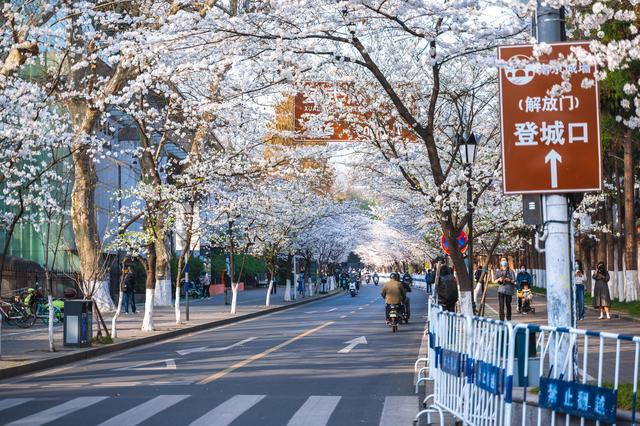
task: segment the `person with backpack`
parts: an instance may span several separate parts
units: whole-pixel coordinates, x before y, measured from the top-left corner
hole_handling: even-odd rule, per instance
[[[129,303],[131,305],[133,315],[136,313],[135,296],[135,276],[133,268],[130,264],[126,268],[126,273],[123,285],[123,291],[124,313],[128,314]]]
[[[438,304],[442,305],[445,311],[452,312],[456,312],[456,305],[459,299],[458,284],[452,269],[447,264],[446,259],[441,258],[438,260],[441,264],[438,282],[436,284],[436,291],[438,299]]]

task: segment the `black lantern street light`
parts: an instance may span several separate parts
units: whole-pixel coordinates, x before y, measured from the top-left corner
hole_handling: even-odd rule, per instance
[[[465,174],[467,178],[467,206],[469,214],[468,223],[468,248],[467,252],[468,256],[468,264],[469,278],[473,287],[474,282],[473,277],[473,207],[471,182],[472,172],[472,166],[475,160],[477,144],[475,136],[472,132],[470,135],[463,135],[459,136],[458,149],[461,161],[465,169]]]

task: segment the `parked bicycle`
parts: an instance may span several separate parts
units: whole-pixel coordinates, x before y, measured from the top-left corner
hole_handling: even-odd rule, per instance
[[[1,320],[6,321],[7,324],[12,325],[16,325],[22,328],[28,328],[34,325],[36,318],[35,316],[23,303],[20,296],[16,295],[13,299],[7,300],[0,300],[0,312]]]

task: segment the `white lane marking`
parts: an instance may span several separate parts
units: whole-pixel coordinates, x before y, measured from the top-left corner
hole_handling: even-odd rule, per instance
[[[337,310],[337,308],[333,307],[335,308],[332,308],[326,311],[327,312],[331,312]]]
[[[227,426],[246,411],[265,398],[265,395],[236,395],[218,406],[193,422],[192,421],[191,426]]]
[[[174,359],[165,359],[161,360],[154,360],[142,362],[134,365],[120,368],[112,369],[112,371],[122,371],[127,370],[146,371],[169,370],[176,370],[176,365]],[[164,366],[160,365],[153,367],[148,367],[155,364],[164,364]]]
[[[139,424],[162,411],[189,397],[189,395],[160,395],[142,404],[120,414],[100,424],[99,426],[134,426]]]
[[[329,419],[339,402],[341,398],[340,396],[310,396],[295,414],[288,423],[288,426],[324,426],[328,423]]]
[[[88,382],[73,382],[71,383],[52,383],[44,385],[42,385],[42,387],[53,388],[72,388],[88,386],[91,384]]]
[[[337,352],[339,353],[348,353],[358,345],[361,344],[367,344],[367,341],[365,336],[360,336],[349,341],[343,342],[349,344],[344,348]]]
[[[399,425],[412,424],[416,411],[416,407],[418,403],[418,398],[414,396],[389,396],[386,397],[379,425],[382,426],[394,426]]]
[[[358,310],[362,310],[363,308],[364,307],[359,307]]]
[[[341,319],[343,319],[347,317],[347,315],[344,315],[340,316]]]
[[[97,403],[108,398],[106,397],[78,397],[67,402],[15,421],[6,426],[36,426],[51,422],[69,414]]]
[[[211,348],[207,347],[199,347],[176,351],[181,356],[187,355],[191,353],[202,352],[218,352],[227,350],[244,344],[256,339],[256,337],[251,337],[235,343],[231,345],[224,347]]]
[[[0,400],[0,411],[8,409],[27,402],[32,400],[34,398],[10,398],[6,399]]]
[[[355,312],[356,311],[351,311],[350,314],[354,314]]]
[[[138,381],[125,381],[121,382],[111,382],[97,383],[93,385],[96,387],[131,387],[138,386],[142,384],[142,382]]]

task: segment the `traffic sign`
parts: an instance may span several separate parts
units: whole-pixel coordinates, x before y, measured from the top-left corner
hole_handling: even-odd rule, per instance
[[[468,237],[464,231],[460,231],[457,237],[457,241],[458,245],[461,249],[460,248],[461,253],[465,253],[468,247]],[[446,240],[444,234],[443,234],[441,238],[441,246],[444,252],[448,255],[450,255],[450,251]]]
[[[568,43],[549,43],[550,50],[535,59],[532,45],[503,46],[498,48],[498,58],[504,62],[499,71],[500,102],[502,134],[503,189],[505,194],[584,192],[602,190],[601,148],[600,139],[598,89],[594,65],[573,60],[565,60],[575,48],[589,50],[589,42],[572,42]],[[553,90],[554,86],[565,86],[561,93]],[[563,82],[563,75],[569,78]]]

